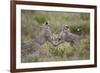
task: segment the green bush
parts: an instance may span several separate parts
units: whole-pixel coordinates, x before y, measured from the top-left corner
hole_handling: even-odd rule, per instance
[[[47,15],[39,14],[33,14],[32,17],[33,15],[33,20],[37,21],[39,24],[46,22],[48,20],[48,16]]]
[[[70,32],[71,31],[73,33],[79,34],[80,35],[84,33],[86,34],[90,34],[90,28],[89,23],[82,23],[84,24],[76,25],[75,24],[69,25]]]

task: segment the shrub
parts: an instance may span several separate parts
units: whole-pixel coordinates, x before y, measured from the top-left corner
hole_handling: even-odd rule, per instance
[[[43,23],[48,20],[48,16],[47,15],[39,14],[33,14],[32,17],[33,15],[33,20],[37,21],[39,24]]]

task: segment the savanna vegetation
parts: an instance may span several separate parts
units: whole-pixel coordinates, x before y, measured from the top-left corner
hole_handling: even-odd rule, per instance
[[[80,39],[79,43],[76,44],[72,46],[67,42],[61,44],[57,46],[53,46],[50,42],[46,42],[39,51],[40,51],[40,54],[38,56],[34,56],[34,53],[29,53],[33,50],[31,50],[28,48],[21,48],[21,62],[39,62],[56,61],[60,61],[77,60],[85,60],[90,58],[90,17],[89,13],[83,13],[67,12],[57,12],[41,11],[24,10],[21,10],[21,47],[22,47],[26,44],[30,42],[37,37],[41,30],[41,27],[39,26],[42,26],[44,22],[48,21],[52,31],[54,34],[58,34],[61,30],[62,26],[67,25],[69,26],[70,32],[74,33],[75,34],[79,35]]]

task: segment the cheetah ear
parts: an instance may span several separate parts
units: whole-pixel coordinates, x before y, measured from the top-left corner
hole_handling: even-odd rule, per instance
[[[65,28],[69,28],[68,25],[65,25]]]
[[[45,21],[44,24],[45,25],[49,25],[49,21]]]
[[[45,22],[45,25],[49,25],[49,23],[47,22]]]
[[[43,23],[42,26],[39,27],[44,27],[46,24],[48,27],[49,23],[47,21]]]
[[[64,30],[68,30],[69,29],[68,25],[64,25],[62,29]]]

